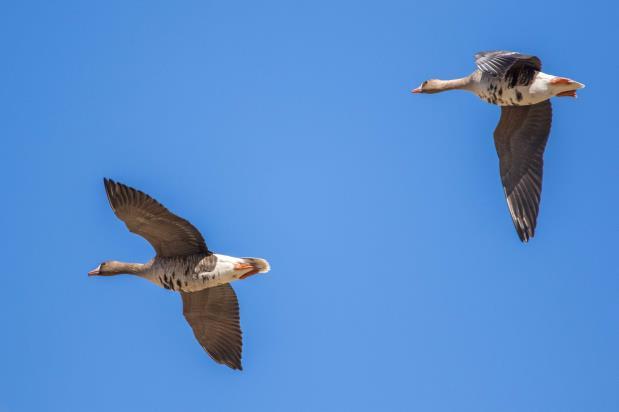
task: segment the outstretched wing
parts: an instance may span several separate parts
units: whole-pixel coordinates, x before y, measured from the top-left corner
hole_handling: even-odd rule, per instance
[[[117,217],[122,220],[130,231],[143,237],[152,245],[158,255],[163,257],[180,256],[202,253],[210,253],[200,232],[188,221],[175,215],[154,199],[142,192],[120,183],[115,182],[110,179],[104,179],[104,184],[110,205]]]
[[[500,173],[510,213],[517,232],[521,240],[525,242],[534,236],[541,195],[543,170],[543,155],[550,131],[552,118],[551,102],[547,100],[537,104],[525,106],[501,106],[501,119],[494,132],[494,139],[497,152],[500,162]]]
[[[476,64],[479,70],[485,74],[507,80],[511,88],[518,84],[527,85],[532,81],[536,72],[541,71],[541,61],[538,57],[509,51],[488,51],[475,54]]]
[[[196,292],[189,293],[181,292],[183,303],[183,314],[191,327],[196,338],[212,359],[233,369],[242,370],[241,358],[242,350],[242,333],[240,328],[239,309],[237,298],[233,289],[228,283]]]

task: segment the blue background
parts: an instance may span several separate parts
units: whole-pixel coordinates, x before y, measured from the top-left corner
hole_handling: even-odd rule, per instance
[[[0,411],[379,411],[619,411],[619,280],[617,266],[617,78],[617,6],[591,0],[579,6],[561,1],[526,3],[485,2],[339,1],[210,1],[3,2],[0,14],[0,112],[2,195],[0,215],[3,236],[0,313]],[[88,278],[85,273],[103,260],[146,261],[154,254],[146,241],[128,232],[109,208],[101,181],[107,176],[145,191],[201,229],[211,249],[224,254],[268,257],[273,271],[234,284],[241,304],[245,370],[239,374],[213,362],[200,348],[183,318],[179,296],[132,277]],[[554,99],[554,124],[545,159],[544,187],[537,236],[527,245],[520,244],[506,209],[492,136],[500,111],[464,91],[431,96],[409,94],[424,79],[461,77],[473,71],[473,52],[502,48],[540,55],[546,72],[571,77],[587,85],[577,99]]]

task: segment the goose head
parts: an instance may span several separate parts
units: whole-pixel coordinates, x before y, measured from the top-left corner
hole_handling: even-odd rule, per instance
[[[109,276],[121,274],[132,274],[136,273],[134,265],[116,261],[105,261],[89,272],[88,273],[89,276]]]
[[[435,79],[431,79],[425,81],[418,87],[412,90],[412,93],[424,93],[428,94],[437,93],[445,90],[445,82],[441,80]]]

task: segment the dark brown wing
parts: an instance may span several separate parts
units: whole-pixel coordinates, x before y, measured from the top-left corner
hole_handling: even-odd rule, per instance
[[[190,255],[200,253],[210,253],[200,232],[188,221],[175,215],[154,199],[140,191],[109,179],[104,179],[104,184],[110,205],[117,217],[122,220],[130,231],[143,237],[153,246],[158,256],[166,257]]]
[[[500,162],[500,173],[510,213],[515,227],[521,240],[525,242],[534,236],[541,194],[543,170],[543,155],[550,131],[552,118],[551,102],[547,100],[538,104],[525,106],[502,106],[500,120],[494,133],[494,139],[497,152]]]
[[[503,78],[507,80],[511,88],[517,85],[528,85],[533,79],[536,72],[541,71],[541,61],[538,57],[509,51],[487,51],[478,53],[475,56],[476,64],[479,70],[486,74],[494,77]]]
[[[233,369],[242,370],[241,360],[242,346],[242,333],[240,328],[239,309],[237,298],[233,288],[228,284],[218,286],[191,293],[181,292],[183,303],[183,314],[193,330],[195,337],[212,359]]]

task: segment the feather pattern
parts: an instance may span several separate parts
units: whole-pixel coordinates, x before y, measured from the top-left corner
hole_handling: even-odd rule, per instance
[[[541,197],[543,168],[543,156],[550,131],[552,119],[551,101],[547,100],[537,104],[525,106],[501,106],[501,117],[494,133],[495,145],[500,163],[500,173],[510,214],[517,232],[521,240],[525,242],[534,236]]]
[[[488,51],[475,54],[477,68],[486,75],[504,80],[506,81],[508,87],[514,88],[517,85],[527,86],[531,84],[537,72],[541,71],[541,61],[538,57],[509,51]]]
[[[171,257],[157,257],[153,260],[149,271],[145,273],[144,277],[156,284],[169,290],[191,292],[213,286],[215,285],[216,280],[221,280],[220,271],[216,270],[218,265],[218,254],[212,254],[206,255],[202,254]]]
[[[199,292],[187,293],[181,292],[183,304],[183,314],[191,327],[197,340],[212,359],[233,369],[242,370],[241,358],[242,354],[242,334],[240,326],[239,308],[236,295],[229,283],[217,287],[205,289]]]
[[[152,245],[158,256],[164,257],[181,256],[196,254],[210,254],[203,238],[199,231],[188,221],[175,215],[154,199],[145,193],[109,179],[104,179],[104,184],[110,205],[117,217],[122,220],[130,231],[143,237]]]

